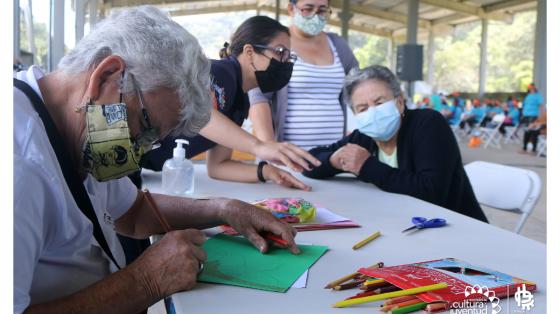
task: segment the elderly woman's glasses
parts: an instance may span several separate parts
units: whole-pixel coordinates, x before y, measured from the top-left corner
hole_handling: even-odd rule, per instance
[[[297,60],[297,56],[293,52],[292,54],[291,50],[283,47],[270,47],[263,45],[259,45],[255,44],[254,47],[271,51],[277,55],[278,56],[279,56],[281,62],[294,62]]]
[[[326,18],[326,17],[331,15],[332,11],[329,7],[323,6],[316,7],[311,5],[307,5],[302,8],[298,8],[295,4],[294,6],[297,10],[298,9],[303,17],[310,17],[316,14],[321,17]]]

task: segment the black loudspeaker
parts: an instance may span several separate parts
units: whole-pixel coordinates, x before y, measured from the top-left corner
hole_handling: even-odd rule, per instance
[[[423,79],[422,71],[423,65],[423,46],[415,44],[404,44],[397,47],[397,51],[396,74],[399,79],[403,81],[419,81]]]

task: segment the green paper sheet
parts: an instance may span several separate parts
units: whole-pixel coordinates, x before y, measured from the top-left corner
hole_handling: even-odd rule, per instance
[[[208,258],[204,265],[204,270],[199,276],[198,281],[239,286],[269,291],[284,292],[329,249],[325,246],[307,245],[299,245],[302,254],[292,255],[287,249],[270,247],[268,253],[262,255],[246,238],[228,236],[219,234],[206,241],[203,247],[207,253]]]

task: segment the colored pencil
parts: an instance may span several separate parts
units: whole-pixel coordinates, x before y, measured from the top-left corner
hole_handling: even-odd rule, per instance
[[[411,305],[423,302],[423,301],[417,298],[414,299],[398,303],[387,305],[383,306],[380,310],[384,312],[388,312],[388,311],[392,310],[397,307],[400,308]]]
[[[384,288],[392,288],[385,291],[383,291],[380,289],[367,290],[363,292],[361,292],[353,296],[346,299],[346,300],[351,299],[359,298],[367,296],[376,295],[380,294],[381,293],[395,291],[394,289],[399,289],[398,287],[394,286],[388,286]]]
[[[367,296],[375,295],[377,294],[373,291],[364,291],[366,292],[362,292],[350,297],[346,298],[345,300],[355,299],[357,298],[361,298]]]
[[[374,284],[386,282],[385,281],[384,279],[369,279],[364,282],[364,285],[370,285]]]
[[[172,229],[163,215],[162,215],[153,199],[148,189],[144,189],[144,195],[146,198],[156,217],[159,221],[163,228],[165,232],[170,232]]]
[[[426,302],[422,302],[420,303],[419,303],[411,305],[404,307],[400,307],[395,308],[389,313],[394,314],[404,314],[413,312],[424,309],[426,307],[427,303]]]
[[[356,250],[360,248],[370,242],[379,237],[382,234],[378,231],[357,243],[351,248],[354,250]]]
[[[391,285],[389,286],[382,287],[372,290],[376,293],[379,294],[401,290],[400,288],[396,286]]]
[[[325,289],[329,289],[335,287],[335,286],[348,281],[361,275],[358,271],[353,273],[345,276],[329,283],[325,286]],[[380,262],[367,267],[369,269],[375,268],[379,268],[383,267],[383,262]]]
[[[383,300],[395,297],[408,295],[412,295],[429,291],[437,290],[445,288],[449,286],[445,283],[441,283],[437,284],[424,286],[408,289],[397,291],[380,294],[359,298],[348,300],[341,301],[336,303],[331,306],[335,307],[345,307],[358,304]]]
[[[264,234],[264,237],[268,240],[269,240],[278,245],[281,247],[286,247],[288,246],[288,242],[280,237],[277,236],[271,233],[268,233],[268,232]]]
[[[356,279],[353,281],[349,282],[340,284],[335,286],[333,289],[338,291],[339,290],[345,290],[357,287],[358,286],[364,282],[364,279]]]
[[[436,303],[430,303],[426,308],[426,309],[429,313],[442,311],[447,309],[447,303],[445,302],[438,302]]]
[[[392,286],[390,283],[386,282],[385,282],[374,283],[376,284],[363,285],[358,288],[365,291],[371,291],[380,288],[388,286]]]
[[[390,300],[385,301],[384,305],[389,305],[403,302],[415,299],[417,299],[417,297],[415,296],[401,296],[403,297],[399,297],[388,299]]]

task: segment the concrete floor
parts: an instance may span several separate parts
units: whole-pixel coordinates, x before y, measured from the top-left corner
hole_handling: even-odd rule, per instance
[[[542,183],[542,191],[541,196],[521,232],[522,235],[540,242],[546,243],[546,203],[547,195],[546,191],[547,185],[547,157],[536,157],[532,155],[520,154],[521,144],[510,144],[502,145],[502,149],[492,148],[471,148],[467,146],[466,139],[459,143],[463,159],[463,163],[467,164],[473,161],[479,160],[503,164],[505,165],[523,168],[534,171],[540,176]],[[519,214],[491,208],[483,206],[483,209],[487,216],[491,224],[507,230],[513,231],[520,216]]]

